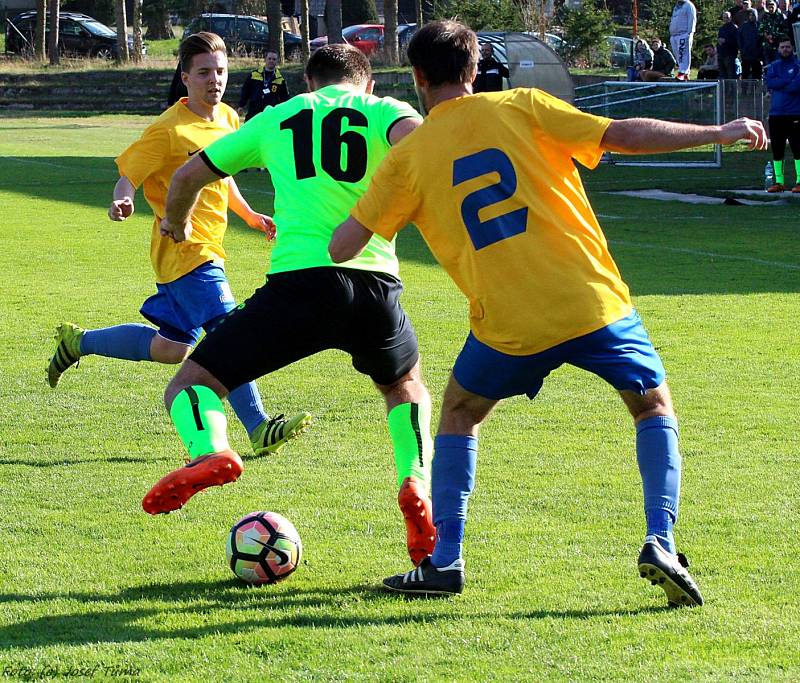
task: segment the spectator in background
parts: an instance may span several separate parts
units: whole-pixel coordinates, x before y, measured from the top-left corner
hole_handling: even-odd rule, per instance
[[[784,160],[787,138],[794,158],[796,184],[792,189],[792,193],[800,193],[800,61],[793,53],[792,45],[788,36],[784,35],[775,38],[778,45],[778,58],[767,66],[765,81],[771,96],[771,102],[768,121],[775,176],[775,184],[766,191],[773,193],[785,191]]]
[[[691,54],[693,39],[697,21],[695,5],[690,0],[678,0],[673,10],[669,29],[672,52],[677,63],[678,72],[676,76],[677,80],[688,80],[691,66]]]
[[[755,10],[748,10],[747,21],[740,28],[738,34],[742,65],[742,79],[747,80],[760,80],[762,76],[762,64],[761,60],[763,53],[761,42],[757,17]]]
[[[278,56],[274,51],[268,51],[265,56],[265,64],[263,68],[252,71],[243,85],[238,106],[238,112],[240,116],[244,116],[245,106],[247,108],[245,121],[250,119],[268,107],[275,106],[289,99],[288,89],[284,78],[277,66]]]
[[[793,25],[800,22],[800,0],[794,0],[791,8],[787,15],[787,19],[788,35],[796,52],[797,47],[795,41]]]
[[[737,79],[736,60],[738,53],[738,28],[732,20],[731,13],[726,11],[722,15],[723,24],[718,31],[718,45],[717,52],[719,68],[719,77],[723,79]]]
[[[644,70],[639,73],[643,81],[657,81],[664,77],[670,77],[676,65],[675,59],[670,51],[665,48],[659,38],[654,38],[651,43],[653,52],[652,70]]]
[[[652,50],[646,41],[642,39],[638,39],[636,42],[634,52],[634,67],[638,70],[636,71],[648,70],[652,68],[654,54]]]
[[[713,80],[718,79],[720,73],[719,68],[717,51],[714,45],[708,44],[703,47],[705,56],[705,60],[698,70],[697,78],[703,80]]]
[[[488,43],[483,43],[480,47],[480,51],[481,57],[478,63],[478,68],[476,77],[472,84],[474,93],[482,92],[503,91],[503,78],[509,78],[509,70],[494,57],[492,44]]]
[[[752,6],[751,0],[741,0],[740,6],[737,6],[735,10],[731,9],[732,19],[739,29],[743,24],[747,22],[748,13]]]
[[[764,56],[764,64],[771,64],[777,57],[778,38],[787,33],[787,27],[786,16],[777,7],[776,0],[767,0],[765,7],[765,11],[759,16],[759,30],[761,37]]]

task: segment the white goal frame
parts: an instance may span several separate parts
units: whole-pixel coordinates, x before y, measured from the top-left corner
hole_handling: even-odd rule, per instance
[[[714,122],[717,126],[722,124],[724,106],[722,89],[719,81],[666,81],[644,82],[606,81],[597,84],[576,88],[575,106],[584,111],[612,118],[625,118],[624,105],[632,103],[672,96],[677,90],[684,91],[712,90],[714,94]],[[716,143],[713,147],[713,159],[694,161],[659,160],[656,156],[651,160],[628,160],[625,155],[606,153],[603,158],[604,162],[624,166],[694,168],[720,168],[722,164],[722,145]],[[592,92],[600,88],[601,92]],[[663,90],[663,92],[654,92],[654,90]]]

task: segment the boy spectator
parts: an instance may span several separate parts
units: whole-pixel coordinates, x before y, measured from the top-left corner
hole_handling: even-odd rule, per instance
[[[786,17],[777,7],[776,0],[767,0],[764,12],[760,15],[759,28],[764,56],[764,64],[769,64],[776,60],[777,55],[778,37],[787,33]]]

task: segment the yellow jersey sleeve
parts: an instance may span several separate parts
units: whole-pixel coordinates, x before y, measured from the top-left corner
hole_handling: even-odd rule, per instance
[[[399,171],[396,164],[399,151],[395,147],[381,163],[371,181],[368,190],[358,201],[352,211],[352,216],[366,228],[390,242],[400,230],[414,218],[419,200],[419,195],[411,190],[406,181],[407,175]]]
[[[531,111],[534,129],[554,143],[568,152],[570,156],[587,168],[592,169],[596,167],[602,158],[603,151],[601,147],[602,139],[612,120],[583,112],[560,99],[536,89],[527,90],[519,89],[519,95],[523,100],[523,105]]]
[[[155,123],[147,128],[140,139],[133,143],[121,154],[115,159],[120,175],[128,178],[137,190],[146,179],[153,174],[161,171],[169,158],[171,151],[169,131]]]

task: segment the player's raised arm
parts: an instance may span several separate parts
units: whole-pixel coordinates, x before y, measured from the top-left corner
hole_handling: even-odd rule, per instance
[[[201,190],[204,186],[219,179],[218,175],[207,166],[200,155],[196,155],[177,170],[172,178],[167,197],[165,216],[161,224],[161,234],[170,237],[177,242],[185,241],[191,234],[192,230],[190,219],[191,213]]]
[[[229,208],[235,212],[249,227],[264,233],[268,239],[273,240],[276,233],[275,224],[270,216],[254,211],[241,193],[233,177],[228,178],[229,198]]]
[[[731,144],[740,140],[748,141],[750,150],[761,150],[766,149],[768,142],[762,122],[746,118],[741,118],[720,126],[705,126],[642,118],[633,119],[615,120],[608,126],[601,143],[603,149],[613,152],[633,154],[670,152],[706,144]]]
[[[113,199],[108,211],[109,218],[114,221],[123,221],[132,215],[135,209],[134,200],[136,190],[132,182],[124,175],[119,178],[116,184],[113,193]]]

